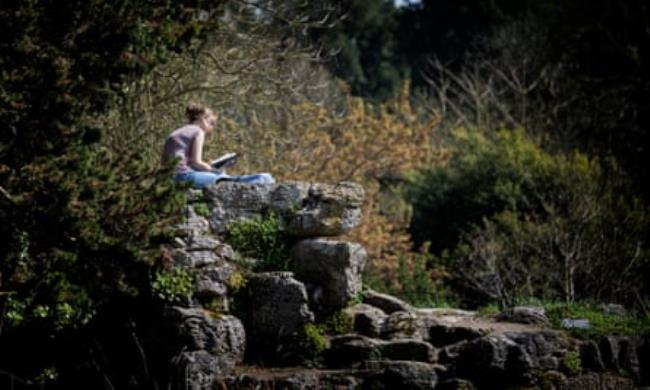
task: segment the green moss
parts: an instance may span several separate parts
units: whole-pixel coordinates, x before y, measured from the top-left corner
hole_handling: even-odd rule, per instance
[[[255,271],[279,271],[288,270],[289,266],[289,238],[285,231],[280,219],[273,212],[265,216],[255,218],[236,221],[229,225],[226,241],[238,252],[243,256],[260,260],[253,267]]]
[[[153,294],[162,300],[171,303],[177,303],[186,298],[190,298],[192,293],[193,281],[192,275],[184,268],[175,268],[170,271],[166,270],[157,271],[152,278],[151,286]]]
[[[336,312],[327,318],[322,325],[322,329],[325,333],[330,334],[344,334],[352,332],[354,326],[353,319],[342,310]]]
[[[636,316],[632,314],[622,315],[605,314],[602,309],[594,305],[583,303],[566,304],[564,303],[543,303],[546,313],[554,327],[561,328],[561,321],[566,318],[575,319],[587,319],[590,324],[590,329],[568,329],[567,331],[572,335],[581,338],[596,338],[603,335],[646,335],[650,334],[650,317],[646,316]]]
[[[568,374],[573,375],[577,375],[581,373],[582,369],[580,356],[578,351],[572,350],[566,353],[563,357],[561,361],[561,366]]]
[[[198,202],[200,203],[196,203],[192,206],[196,214],[202,217],[207,218],[210,216],[210,210],[207,203],[203,202]]]

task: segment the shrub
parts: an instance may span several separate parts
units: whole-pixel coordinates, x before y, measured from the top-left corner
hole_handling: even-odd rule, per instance
[[[244,219],[234,222],[229,226],[226,241],[237,251],[244,256],[254,258],[259,261],[253,266],[256,271],[288,270],[289,264],[289,237],[286,233],[279,218],[275,214],[271,213],[270,214],[252,219]]]
[[[647,212],[641,202],[631,194],[628,179],[613,160],[599,161],[577,152],[565,155],[547,153],[522,132],[503,131],[490,136],[460,129],[453,134],[453,154],[446,165],[413,174],[406,194],[414,205],[412,231],[417,240],[431,240],[433,252],[454,276],[451,283],[468,304],[484,303],[490,300],[498,300],[502,306],[515,304],[518,300],[536,297],[546,299],[602,299],[632,302],[637,291],[644,289],[642,271],[649,261],[643,238],[648,226]]]
[[[184,268],[176,267],[169,271],[157,271],[154,275],[151,286],[153,293],[160,299],[169,303],[179,303],[191,298],[193,283],[192,275]]]

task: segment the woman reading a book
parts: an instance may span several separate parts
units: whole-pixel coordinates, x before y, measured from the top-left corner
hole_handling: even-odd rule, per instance
[[[256,184],[270,184],[275,182],[272,176],[267,173],[237,176],[230,176],[210,164],[203,161],[203,147],[206,134],[212,134],[218,117],[208,108],[199,104],[190,103],[185,110],[189,123],[175,130],[167,137],[162,155],[161,163],[165,166],[173,160],[177,161],[174,179],[179,182],[188,182],[198,189],[213,184],[220,180],[226,180]],[[235,160],[234,154],[218,160],[221,168],[234,164]]]

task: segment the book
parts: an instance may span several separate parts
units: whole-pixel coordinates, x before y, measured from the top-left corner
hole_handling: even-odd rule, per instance
[[[237,153],[227,153],[216,159],[214,160],[210,163],[213,168],[218,169],[234,165],[238,156]]]

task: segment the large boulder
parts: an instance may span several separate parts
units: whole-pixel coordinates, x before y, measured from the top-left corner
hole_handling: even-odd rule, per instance
[[[281,217],[289,233],[301,237],[334,236],[344,234],[360,223],[364,190],[359,184],[344,182],[334,185],[317,183],[291,182],[276,184],[254,185],[230,182],[222,182],[217,185],[205,187],[204,194],[211,208],[210,225],[215,232],[220,234],[226,232],[230,223],[240,219],[251,219],[272,211]]]
[[[186,308],[173,306],[167,309],[165,315],[170,324],[174,324],[175,332],[174,342],[187,351],[205,350],[216,356],[226,359],[231,362],[231,366],[242,361],[246,342],[246,336],[243,325],[239,319],[231,315],[217,315],[200,308]]]
[[[322,239],[307,239],[299,242],[293,247],[291,253],[293,268],[297,278],[307,284],[311,301],[315,307],[331,312],[345,307],[358,296],[362,288],[362,273],[366,263],[367,255],[365,250],[360,244],[337,241],[329,241]]]
[[[525,306],[517,306],[498,313],[495,317],[496,321],[539,325],[544,326],[549,326],[550,322],[545,313],[545,309],[543,307]]]
[[[404,389],[421,390],[435,389],[438,379],[434,365],[422,362],[408,361],[372,361],[365,364],[364,369],[375,371],[376,373],[370,376],[364,383],[366,388]]]
[[[381,335],[387,316],[381,309],[365,304],[356,304],[345,309],[345,313],[352,319],[354,331],[360,334],[371,337],[377,337]]]
[[[392,314],[393,312],[402,311],[410,312],[414,311],[413,307],[407,303],[391,295],[380,293],[370,289],[365,289],[363,292],[363,303],[379,308],[387,314]]]
[[[545,331],[543,332],[508,332],[501,334],[485,336],[462,344],[459,349],[455,362],[444,361],[448,364],[452,363],[456,374],[460,377],[469,379],[484,386],[528,386],[533,384],[535,379],[535,373],[545,371],[553,371],[561,368],[561,363],[571,347],[567,339],[560,332]]]
[[[429,334],[427,340],[433,345],[437,347],[442,347],[454,344],[464,340],[471,340],[485,336],[488,332],[482,329],[478,329],[467,325],[454,324],[438,323],[440,324],[433,325],[429,327]]]
[[[217,233],[225,233],[229,224],[236,220],[243,219],[252,219],[262,215],[268,207],[271,192],[275,186],[270,184],[258,185],[254,185],[231,182],[221,182],[214,186],[209,186],[204,188],[204,195],[209,201],[209,206],[211,209],[211,214],[209,219],[211,228]]]
[[[638,351],[643,342],[642,338],[635,336],[607,336],[601,338],[599,344],[601,354],[604,365],[607,369],[622,374],[628,374],[637,381],[641,381],[643,373],[641,369],[642,365],[638,355]]]
[[[305,285],[294,278],[292,272],[269,272],[250,275],[245,287],[244,311],[245,315],[244,319],[247,330],[256,335],[275,338],[289,335],[301,328],[306,324],[314,321],[314,315],[309,308]]]
[[[179,354],[174,358],[172,380],[176,387],[199,390],[210,389],[215,378],[232,373],[235,366],[243,361],[246,343],[246,337],[243,325],[236,317],[228,315],[216,315],[199,308],[168,307],[164,314],[167,333],[164,339],[166,343],[165,348],[171,351],[175,351]]]
[[[290,234],[303,237],[334,236],[345,234],[360,223],[361,217],[361,207],[364,196],[364,188],[355,183],[347,182],[342,182],[336,185],[319,184],[319,183],[312,184],[308,191],[307,198],[302,201],[302,207],[291,214],[288,219],[288,230]]]
[[[269,272],[251,275],[248,279],[245,286],[238,294],[235,301],[237,305],[236,312],[242,319],[245,326],[248,340],[247,359],[263,362],[270,362],[274,364],[294,364],[295,351],[298,346],[295,338],[304,330],[305,325],[314,321],[314,315],[308,305],[307,293],[304,284],[295,279],[291,272]]]

